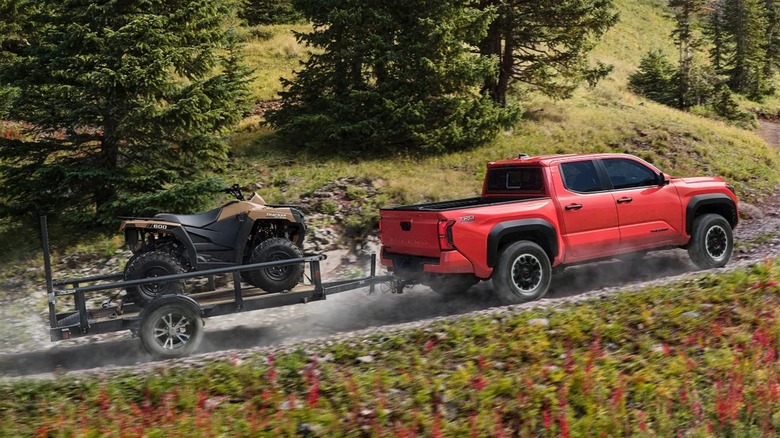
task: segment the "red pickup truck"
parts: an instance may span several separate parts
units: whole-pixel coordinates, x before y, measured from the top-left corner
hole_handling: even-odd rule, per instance
[[[521,154],[518,158],[488,163],[481,197],[381,209],[380,213],[381,261],[397,275],[412,283],[422,283],[441,293],[454,293],[466,290],[481,280],[492,279],[494,293],[505,303],[516,303],[541,298],[549,288],[553,268],[614,257],[638,257],[651,250],[680,247],[687,249],[692,261],[702,269],[725,266],[734,248],[732,230],[738,223],[738,202],[734,188],[717,177],[672,178],[638,157],[622,154],[559,155],[532,157]]]

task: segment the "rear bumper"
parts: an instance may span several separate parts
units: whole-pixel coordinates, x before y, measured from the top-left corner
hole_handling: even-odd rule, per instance
[[[463,274],[474,273],[474,267],[471,262],[456,250],[441,252],[439,258],[414,256],[410,255],[391,253],[382,248],[381,255],[381,264],[392,269],[396,274],[403,275],[412,275],[424,273],[447,274]]]

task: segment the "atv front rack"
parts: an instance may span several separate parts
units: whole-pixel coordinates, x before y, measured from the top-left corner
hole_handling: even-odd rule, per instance
[[[40,220],[49,313],[50,339],[55,341],[102,333],[129,330],[137,334],[147,314],[155,314],[151,310],[174,302],[195,308],[202,318],[323,300],[330,294],[367,287],[373,292],[376,284],[392,281],[393,277],[388,275],[376,276],[376,255],[372,255],[369,277],[326,283],[322,283],[320,262],[326,259],[324,254],[305,255],[304,257],[267,262],[210,269],[163,276],[125,281],[122,273],[94,276],[58,281],[53,280],[47,222],[45,215]],[[158,296],[142,309],[133,303],[124,304],[121,300],[115,302],[112,298],[103,302],[100,308],[88,309],[86,295],[118,289],[118,294],[127,287],[192,279],[204,277],[208,279],[207,290],[184,294]],[[239,272],[296,264],[308,264],[310,284],[297,286],[290,291],[270,293],[255,287],[243,287]],[[69,311],[58,312],[56,299],[73,295],[75,308]],[[232,274],[232,287],[215,288],[215,275]]]

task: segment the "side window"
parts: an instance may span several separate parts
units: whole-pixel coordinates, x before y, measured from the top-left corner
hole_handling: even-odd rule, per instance
[[[602,189],[595,167],[592,161],[581,161],[577,162],[561,163],[560,167],[565,187],[569,190],[583,193],[599,191]]]
[[[626,159],[614,158],[616,159],[606,159],[602,160],[614,189],[620,189],[650,186],[656,185],[658,180],[657,174],[651,169],[635,161]]]

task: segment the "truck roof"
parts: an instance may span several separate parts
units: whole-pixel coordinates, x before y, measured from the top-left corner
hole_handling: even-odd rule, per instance
[[[614,153],[592,153],[588,154],[561,154],[538,156],[525,156],[522,154],[516,158],[496,161],[488,163],[488,167],[498,167],[522,165],[530,165],[549,166],[555,162],[566,161],[576,158],[580,159],[597,158],[620,158],[629,157],[635,159],[637,158],[629,154]]]

